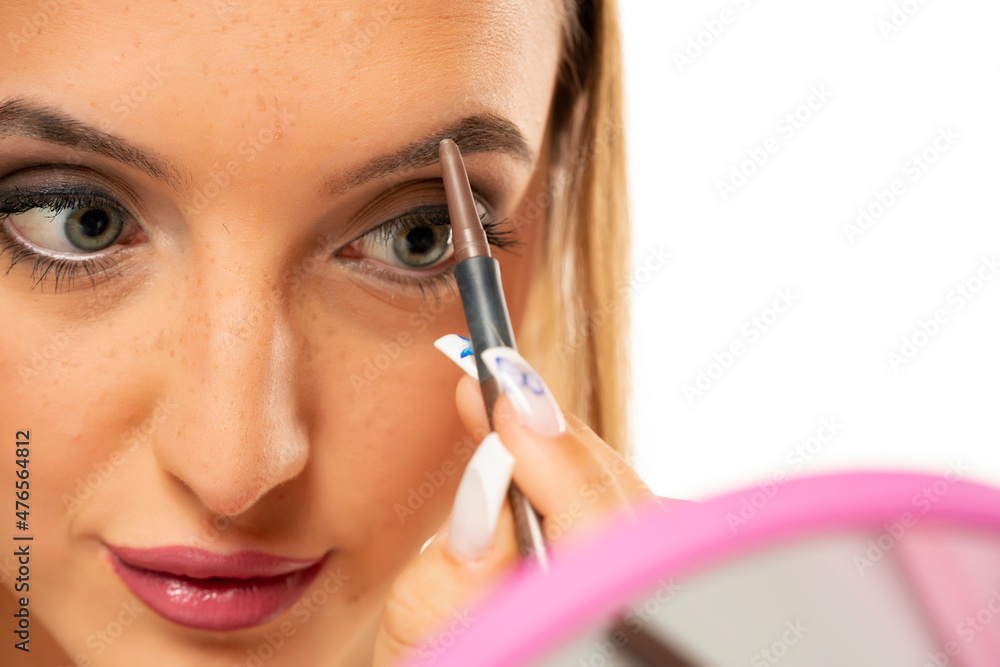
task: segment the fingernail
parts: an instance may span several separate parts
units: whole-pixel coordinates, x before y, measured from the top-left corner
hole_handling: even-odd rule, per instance
[[[448,334],[436,340],[434,346],[438,349],[467,373],[478,381],[478,371],[472,349],[471,342],[468,338],[455,334]]]
[[[554,397],[541,378],[534,370],[514,349],[507,347],[491,347],[481,353],[484,364],[497,379],[518,415],[520,421],[539,434],[549,437],[557,437],[566,431],[566,425],[562,413]]]
[[[514,458],[504,446],[495,432],[491,432],[481,443],[467,465],[459,485],[450,519],[449,534],[450,546],[461,556],[470,560],[486,556],[491,549],[501,508],[507,493],[514,465]]]

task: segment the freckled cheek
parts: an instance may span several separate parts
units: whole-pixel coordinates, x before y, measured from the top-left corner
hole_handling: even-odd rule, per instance
[[[327,398],[322,402],[324,435],[315,442],[318,471],[341,498],[335,504],[353,506],[365,514],[369,523],[385,529],[372,535],[393,541],[407,541],[414,531],[423,532],[440,521],[453,496],[464,461],[460,457],[469,446],[455,406],[454,391],[461,371],[432,345],[435,340],[446,333],[466,333],[466,327],[460,304],[440,313],[434,320],[407,321],[383,330],[380,335],[336,344],[331,343],[328,353],[340,359],[330,365],[331,374],[323,379]],[[413,492],[420,498],[418,512],[401,522],[397,505],[410,506]]]
[[[24,317],[19,324],[17,337],[0,339],[0,379],[5,390],[5,400],[0,401],[0,423],[8,430],[30,430],[29,480],[31,484],[32,527],[51,536],[52,545],[67,534],[57,526],[77,514],[81,507],[101,498],[103,503],[116,493],[115,475],[128,460],[129,448],[125,439],[130,424],[141,425],[151,401],[149,376],[138,359],[122,349],[122,338],[111,336],[101,327],[89,328],[69,322],[46,321],[43,326],[31,326],[32,318]],[[14,466],[13,456],[0,463],[2,471]]]

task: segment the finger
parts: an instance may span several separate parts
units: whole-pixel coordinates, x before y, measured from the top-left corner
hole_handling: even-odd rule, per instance
[[[456,389],[456,402],[463,425],[470,434],[486,434],[489,429],[481,391],[478,382],[470,376],[461,376]],[[583,443],[597,458],[597,465],[616,473],[627,465],[621,457],[584,423],[573,415],[562,411],[568,429],[576,433]],[[655,498],[646,485],[635,475],[623,475],[619,480],[624,496],[631,499],[640,499]],[[494,416],[499,420],[504,418],[495,412]],[[586,451],[580,453],[586,455]]]
[[[618,483],[626,497],[633,502],[659,502],[663,500],[654,494],[635,470],[621,454],[601,438],[585,423],[569,412],[562,411],[567,424],[567,428],[575,433],[583,445],[593,452],[600,462],[603,468],[616,476]]]
[[[477,381],[469,375],[462,375],[456,387],[456,402],[461,421],[469,434],[487,434],[490,429],[480,387]],[[567,425],[568,430],[574,432],[584,445],[586,450],[590,450],[605,468],[618,469],[624,462],[623,458],[608,445],[587,425],[570,413],[560,410]],[[631,495],[641,495],[649,490],[635,475],[621,481],[628,484]],[[501,421],[505,418],[494,409],[494,418]]]
[[[453,622],[462,622],[467,619],[469,610],[516,564],[518,556],[513,534],[513,515],[507,502],[499,515],[496,546],[486,557],[469,561],[454,553],[449,544],[449,529],[447,521],[426,550],[410,563],[394,582],[383,612],[375,643],[372,667],[388,667],[396,664],[406,655],[414,653],[438,631]]]
[[[478,381],[467,375],[462,375],[456,387],[456,403],[460,418],[466,431],[471,435],[488,433],[490,429],[482,394]],[[476,439],[481,440],[482,435]]]
[[[513,477],[514,481],[544,518],[558,520],[563,527],[570,523],[580,528],[611,513],[620,512],[629,505],[629,497],[620,484],[620,478],[630,474],[630,468],[618,457],[607,457],[586,441],[587,434],[572,430],[572,421],[567,419],[567,431],[560,436],[552,437],[538,434],[518,421],[506,395],[497,399],[494,424],[500,437],[516,459]]]
[[[374,665],[390,665],[432,639],[435,631],[450,623],[466,623],[468,610],[517,562],[518,554],[514,533],[513,516],[505,495],[514,461],[495,434],[483,440],[464,472],[449,519],[422,553],[412,561],[394,582],[384,609],[376,639]]]
[[[494,406],[494,428],[516,460],[514,480],[545,519],[557,518],[560,524],[572,523],[583,525],[599,516],[628,509],[633,504],[651,497],[652,493],[622,457],[581,420],[561,410],[542,380],[526,361],[510,348],[491,348],[482,354],[483,361],[500,383],[503,393]]]

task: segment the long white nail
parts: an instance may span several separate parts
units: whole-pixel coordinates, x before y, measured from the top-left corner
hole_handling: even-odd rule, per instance
[[[498,380],[505,394],[507,394],[521,421],[537,433],[549,437],[557,437],[566,431],[566,422],[554,397],[541,378],[534,370],[514,349],[507,347],[493,347],[482,351],[481,356],[485,365]]]
[[[436,340],[434,346],[438,349],[454,362],[468,374],[478,381],[478,370],[472,350],[471,341],[465,337],[455,334],[448,334]]]
[[[469,560],[485,556],[491,550],[501,508],[509,487],[515,459],[504,446],[495,432],[491,432],[484,439],[467,465],[459,485],[450,519],[449,539],[452,549]]]

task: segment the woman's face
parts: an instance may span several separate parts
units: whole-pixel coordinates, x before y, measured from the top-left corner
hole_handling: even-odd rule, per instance
[[[394,576],[444,520],[473,441],[462,431],[453,402],[459,370],[431,346],[441,334],[467,332],[453,280],[436,145],[444,135],[456,138],[487,221],[508,220],[520,247],[497,250],[512,320],[517,328],[530,284],[546,197],[546,123],[557,70],[560,29],[556,2],[453,0],[438,2],[103,2],[7,1],[0,12],[0,211],[5,248],[0,259],[0,371],[3,478],[16,476],[15,432],[29,430],[30,592],[15,592],[16,570],[2,568],[6,598],[29,596],[35,641],[45,626],[76,664],[134,664],[136,657],[155,652],[162,664],[201,664],[330,664],[372,621]],[[288,590],[253,596],[224,579],[215,593],[128,566],[120,576],[110,550],[188,547],[224,555],[248,551],[322,563],[290,578],[271,560],[207,565],[201,577],[222,567],[242,578],[259,566]],[[193,553],[167,550],[131,557],[154,569]]]

